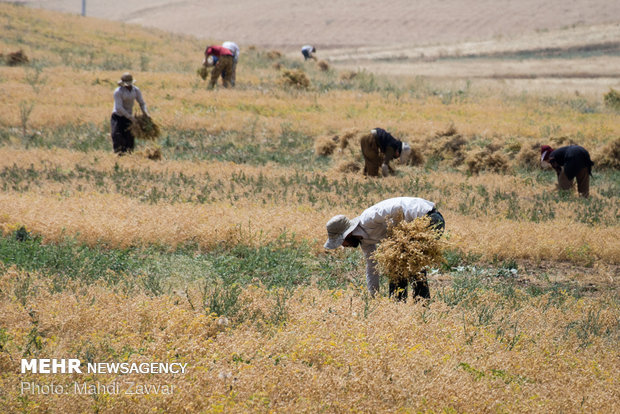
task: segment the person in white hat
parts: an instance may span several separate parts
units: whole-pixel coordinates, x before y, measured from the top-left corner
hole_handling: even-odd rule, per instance
[[[396,139],[389,133],[383,129],[379,128],[375,128],[368,134],[363,136],[360,141],[361,149],[365,162],[364,171],[364,175],[369,176],[378,176],[380,167],[383,176],[387,176],[393,173],[394,171],[389,164],[393,159],[399,158],[402,164],[407,162],[410,156],[411,149],[408,144]]]
[[[442,232],[445,227],[445,221],[443,217],[437,210],[434,203],[421,198],[411,197],[398,197],[382,201],[363,211],[360,216],[350,219],[343,215],[337,215],[331,218],[326,225],[328,236],[324,249],[335,249],[341,246],[354,248],[360,245],[366,259],[366,271],[367,287],[370,294],[374,296],[379,288],[379,276],[372,256],[376,249],[377,244],[387,236],[387,218],[396,216],[402,212],[404,219],[410,221],[426,215],[430,217],[431,225]],[[398,300],[406,300],[408,281],[404,280],[397,284],[390,282],[389,287],[389,294],[391,298],[395,293]],[[423,279],[412,284],[414,297],[430,298],[430,292],[425,273]]]
[[[114,152],[120,155],[133,151],[135,144],[135,139],[130,130],[131,123],[135,121],[133,114],[133,105],[136,100],[145,116],[150,116],[140,90],[135,86],[133,77],[129,72],[125,72],[117,83],[119,86],[114,92],[114,106],[111,118],[111,136],[113,143]]]

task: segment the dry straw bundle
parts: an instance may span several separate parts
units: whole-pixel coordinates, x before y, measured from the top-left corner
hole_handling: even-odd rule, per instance
[[[613,141],[606,146],[599,150],[594,156],[593,160],[595,163],[595,167],[610,168],[616,169],[620,169],[620,138]]]
[[[326,61],[322,60],[320,60],[317,64],[318,66],[321,71],[328,71],[329,69],[329,65]]]
[[[393,281],[405,279],[416,278],[425,267],[437,264],[442,261],[442,252],[446,242],[440,238],[439,232],[430,226],[430,217],[421,217],[409,222],[404,220],[401,213],[400,217],[388,220],[387,236],[378,246],[373,256],[379,271]]]
[[[131,124],[130,129],[131,132],[136,139],[147,140],[153,140],[157,139],[160,135],[160,130],[158,125],[153,121],[151,117],[150,117],[143,114],[134,116],[136,121]]]
[[[157,146],[153,146],[155,147],[146,147],[143,153],[144,157],[151,160],[157,161],[162,159],[162,154],[161,147]]]
[[[268,52],[267,51],[266,56],[267,58],[273,60],[280,59],[282,56],[281,52],[280,52],[276,50],[272,50]]]
[[[540,166],[540,143],[529,145],[523,145],[520,149],[516,157],[516,164],[522,167],[529,169],[533,169]]]
[[[362,170],[362,166],[359,162],[352,160],[341,160],[336,167],[336,171],[343,173],[357,173]]]
[[[206,80],[208,76],[208,69],[206,66],[202,65],[197,71],[198,76],[202,78],[204,80]]]
[[[411,147],[411,151],[409,157],[405,162],[406,165],[417,166],[423,165],[425,161],[425,160],[424,156],[420,147],[416,145],[412,145]]]
[[[314,145],[315,153],[320,156],[327,156],[332,155],[334,151],[338,145],[339,141],[340,141],[338,136],[319,136],[315,141]]]
[[[27,56],[23,51],[24,50],[18,50],[20,51],[9,53],[6,57],[6,64],[10,66],[16,66],[25,64],[29,63],[29,60]]]
[[[300,70],[284,70],[282,73],[282,81],[285,85],[294,87],[300,89],[306,89],[310,87],[310,82],[308,78],[304,72]]]
[[[604,101],[606,106],[615,110],[620,110],[620,92],[617,91],[610,87],[610,91],[606,94],[604,96]]]
[[[430,140],[428,144],[429,148],[431,148],[431,155],[432,155],[442,160],[450,161],[451,165],[455,167],[462,165],[465,159],[465,149],[467,141],[462,135],[458,133],[454,125],[452,123],[445,131],[441,131],[435,134],[435,137]]]
[[[351,71],[344,71],[340,73],[339,78],[342,81],[350,81],[354,79],[357,75],[357,72]]]
[[[494,151],[490,148],[480,150],[471,152],[467,156],[465,161],[469,171],[472,174],[478,174],[482,171],[492,171],[496,173],[506,173],[508,170],[508,161],[506,157],[498,151]]]

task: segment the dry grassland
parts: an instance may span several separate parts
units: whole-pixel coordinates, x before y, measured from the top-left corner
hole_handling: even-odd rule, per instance
[[[2,149],[0,167],[6,172],[17,166],[40,175],[27,191],[8,191],[0,194],[1,220],[6,229],[18,223],[55,243],[70,235],[90,245],[102,243],[117,247],[140,246],[160,243],[172,247],[194,241],[207,250],[225,241],[239,242],[238,238],[251,233],[260,236],[256,243],[272,242],[284,231],[302,239],[313,240],[318,250],[323,243],[325,218],[337,213],[355,216],[363,209],[348,188],[339,193],[333,190],[345,184],[364,186],[368,180],[345,174],[317,177],[331,185],[313,195],[286,179],[297,173],[299,184],[317,179],[316,173],[299,173],[283,167],[263,168],[219,162],[190,163],[175,161],[156,163],[142,157],[134,156],[119,159],[110,153],[85,154],[58,150],[26,150]],[[486,174],[470,177],[457,173],[437,172],[427,178],[434,187],[415,194],[438,202],[448,222],[455,246],[466,252],[478,254],[487,258],[571,261],[578,264],[591,263],[600,260],[604,263],[619,265],[620,242],[617,237],[617,204],[607,204],[598,219],[614,225],[594,225],[582,222],[576,213],[587,207],[579,207],[580,200],[574,199],[558,209],[554,217],[541,223],[519,215],[520,209],[500,200],[489,206],[465,193],[451,193],[482,186],[490,194],[511,194],[514,188],[523,189],[513,201],[526,207],[553,187],[536,188],[525,180],[511,176]],[[124,169],[130,177],[145,172],[153,177],[128,192],[111,179],[116,167]],[[49,173],[74,171],[85,167],[109,176],[100,183],[83,177],[52,179]],[[403,194],[396,189],[412,185],[408,176],[385,179],[378,185],[384,198]],[[171,189],[169,177],[180,174],[197,181],[194,185]],[[212,202],[199,202],[205,187],[214,186],[213,182],[222,184],[206,198]],[[461,204],[474,202],[474,208],[468,215],[460,212]],[[153,192],[168,200],[151,203]],[[514,219],[506,219],[506,210],[517,209]],[[366,195],[369,204],[380,196]],[[401,167],[415,175],[417,168]],[[265,184],[257,188],[259,177]],[[243,179],[235,183],[235,176]]]
[[[439,301],[426,308],[420,305],[403,306],[383,298],[369,303],[354,289],[327,291],[309,287],[296,289],[286,303],[286,323],[271,322],[274,309],[278,309],[277,294],[253,286],[243,291],[243,313],[256,316],[232,328],[227,319],[210,316],[193,308],[201,305],[201,292],[192,290],[155,298],[133,290],[75,284],[62,293],[48,294],[49,279],[6,268],[0,280],[3,325],[10,326],[14,343],[26,343],[33,334],[42,336],[43,355],[88,356],[97,361],[143,362],[152,360],[187,363],[191,368],[189,375],[160,375],[153,379],[137,375],[92,375],[88,383],[120,381],[126,391],[125,381],[171,384],[177,387],[175,395],[109,395],[95,399],[70,393],[62,398],[39,396],[18,398],[19,381],[51,381],[71,389],[74,381],[84,381],[81,375],[12,375],[3,377],[5,408],[11,411],[59,411],[136,412],[140,411],[237,412],[314,412],[321,409],[332,412],[383,412],[395,409],[436,412],[513,412],[588,411],[614,412],[619,408],[616,396],[618,353],[612,347],[617,338],[584,338],[582,332],[595,314],[599,329],[615,329],[618,302],[607,296],[577,300],[563,293],[532,298],[516,296],[512,305],[503,306],[500,292],[481,292],[474,299],[487,314],[468,313],[466,306],[453,307]],[[3,373],[18,369],[10,356],[19,353],[12,345],[0,355]],[[23,302],[24,292],[15,289],[28,280],[27,301]],[[565,330],[567,318],[574,321],[574,328]]]

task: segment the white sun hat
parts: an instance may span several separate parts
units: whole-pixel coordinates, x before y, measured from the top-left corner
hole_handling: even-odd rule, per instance
[[[340,246],[341,246],[345,238],[356,228],[359,223],[359,218],[354,218],[353,220],[349,220],[345,215],[338,215],[331,218],[326,225],[328,235],[328,239],[324,245],[324,248],[329,249],[335,249]]]

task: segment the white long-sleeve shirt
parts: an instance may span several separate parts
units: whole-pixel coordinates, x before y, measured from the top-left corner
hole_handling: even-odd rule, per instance
[[[222,44],[222,46],[228,49],[233,53],[235,62],[238,61],[239,54],[239,50],[240,50],[237,44],[231,41],[227,41]]]
[[[374,261],[372,257],[377,245],[387,234],[387,218],[395,216],[402,212],[405,220],[410,221],[423,216],[433,210],[435,204],[422,198],[408,197],[399,197],[385,200],[378,203],[365,210],[358,218],[359,222],[357,226],[350,234],[363,237],[360,245],[366,261],[366,274],[368,289],[373,296],[378,290],[379,286],[379,275],[376,269]]]
[[[133,109],[134,101],[138,102],[142,111],[146,115],[148,115],[146,104],[139,89],[134,85],[130,90],[120,85],[114,92],[114,104],[113,113],[130,119],[133,115]]]

